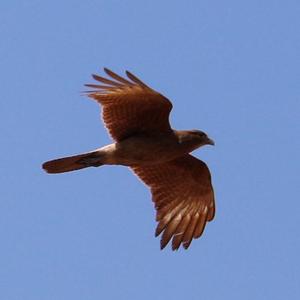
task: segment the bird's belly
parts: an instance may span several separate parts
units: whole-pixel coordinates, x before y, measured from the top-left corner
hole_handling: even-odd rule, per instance
[[[125,166],[140,165],[148,165],[160,163],[174,159],[186,153],[183,151],[178,143],[172,139],[156,138],[142,138],[134,137],[123,141],[119,143],[114,144],[115,148],[111,155],[111,158],[114,164],[127,165]]]

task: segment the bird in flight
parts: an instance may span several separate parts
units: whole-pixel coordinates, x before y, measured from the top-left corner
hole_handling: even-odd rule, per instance
[[[172,249],[176,250],[182,245],[186,250],[190,245],[192,240],[200,237],[204,230],[206,223],[214,218],[215,212],[215,204],[210,172],[206,164],[188,153],[204,145],[214,145],[213,141],[203,132],[199,130],[175,130],[171,128],[169,120],[172,104],[168,99],[148,86],[130,72],[126,71],[127,78],[122,77],[104,67],[107,77],[92,75],[98,84],[86,84],[91,90],[86,92],[89,97],[97,101],[102,107],[102,117],[105,125],[115,142],[92,151],[73,156],[61,158],[45,162],[42,166],[47,173],[62,173],[90,167],[98,167],[104,165],[120,165],[127,166],[150,188],[157,213],[156,217],[157,225],[155,236],[162,234],[160,246],[162,250],[172,239]]]

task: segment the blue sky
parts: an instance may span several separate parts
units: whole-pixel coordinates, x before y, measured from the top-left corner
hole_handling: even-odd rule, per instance
[[[0,298],[4,300],[115,299],[299,299],[300,251],[299,215],[300,92],[300,6],[299,1],[136,1],[23,1],[7,0],[0,3],[1,118],[0,265]],[[215,140],[216,146],[194,151],[210,166],[216,195],[217,211],[215,220],[208,225],[202,238],[193,242],[188,251],[159,250],[159,239],[154,238],[155,214],[148,189],[125,167],[105,167],[52,176],[43,172],[40,166],[43,161],[57,157],[87,151],[109,143],[110,139],[99,118],[99,108],[95,103],[80,95],[84,83],[91,82],[90,73],[101,72],[104,66],[120,73],[128,69],[173,101],[174,108],[171,117],[173,127],[179,129],[203,129]]]

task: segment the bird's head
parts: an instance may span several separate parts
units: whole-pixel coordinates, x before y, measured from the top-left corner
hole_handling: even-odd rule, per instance
[[[189,130],[188,133],[194,140],[199,142],[200,146],[198,147],[205,145],[215,145],[214,141],[208,137],[208,136],[205,132],[198,130]]]
[[[182,131],[176,131],[176,133],[178,137],[179,143],[184,146],[184,148],[188,149],[188,151],[192,151],[202,146],[207,145],[214,145],[214,141],[207,136],[207,134],[202,131],[198,130],[186,130]]]

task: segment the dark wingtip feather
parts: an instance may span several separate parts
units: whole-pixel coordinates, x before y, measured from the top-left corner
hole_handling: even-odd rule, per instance
[[[176,245],[176,247],[172,245],[172,250],[174,251],[178,251],[178,250],[180,246],[180,245],[179,243],[177,247]]]
[[[169,242],[166,242],[162,239],[161,238],[160,245],[160,249],[163,250],[166,246],[168,243]]]
[[[109,69],[108,68],[104,68],[105,73],[112,78],[123,84],[130,86],[134,85],[133,84],[133,83],[120,76]]]
[[[106,74],[109,75],[111,74],[109,73],[113,73],[111,70],[105,67],[103,69]]]
[[[108,87],[110,86],[117,87],[121,87],[122,85],[121,83],[114,81],[98,75],[94,74],[92,74],[92,77],[97,81],[99,81],[103,83],[108,85]]]
[[[93,88],[98,89],[108,89],[111,87],[103,85],[91,84],[84,84],[84,86]]]
[[[172,240],[172,250],[178,250],[180,246],[182,241],[183,233],[179,233],[175,234]]]
[[[185,250],[187,250],[189,247],[192,241],[192,238],[191,240],[183,242],[182,245]]]
[[[147,85],[134,75],[130,72],[127,70],[126,69],[126,74],[128,78],[132,80],[134,82],[143,87],[148,88],[150,88]]]
[[[155,231],[155,237],[159,236],[166,226],[166,224],[164,224],[162,222],[158,223],[158,224]]]

